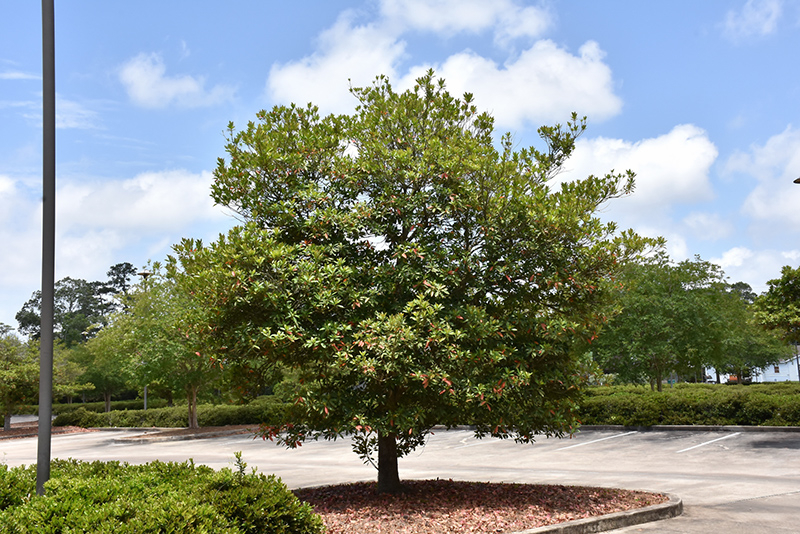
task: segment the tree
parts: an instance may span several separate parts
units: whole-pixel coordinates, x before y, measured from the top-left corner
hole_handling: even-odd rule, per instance
[[[90,382],[83,382],[82,379],[88,370],[75,359],[75,349],[66,349],[61,342],[54,344],[53,387],[53,398],[66,398],[67,402],[71,405],[75,396],[94,390],[95,386]],[[35,345],[37,353],[39,350],[37,340],[30,340],[28,344]]]
[[[574,430],[580,379],[578,355],[570,350],[575,339],[594,337],[619,263],[650,243],[629,232],[618,236],[614,224],[602,224],[594,214],[600,204],[631,191],[633,173],[613,174],[557,185],[550,183],[571,153],[586,124],[575,117],[565,125],[539,128],[545,148],[515,150],[509,133],[494,145],[492,117],[478,113],[469,94],[456,100],[429,71],[411,90],[398,94],[382,76],[371,87],[351,89],[360,104],[353,115],[320,117],[315,107],[275,107],[239,132],[230,124],[227,161],[220,158],[211,191],[215,201],[234,210],[243,222],[208,247],[195,240],[182,240],[170,261],[170,271],[208,313],[205,323],[194,325],[204,341],[233,363],[284,366],[295,376],[290,422],[280,427],[264,427],[263,434],[292,447],[309,438],[354,437],[356,451],[367,460],[377,450],[378,490],[393,493],[401,488],[396,460],[423,443],[433,425],[474,424],[476,435],[531,441],[536,433],[561,436]]]
[[[665,253],[660,253],[643,261],[627,264],[621,279],[623,285],[619,295],[620,312],[614,316],[591,348],[604,371],[615,374],[624,382],[649,382],[653,388],[661,392],[663,380],[681,367],[686,371],[690,366],[700,366],[701,350],[704,344],[701,338],[708,334],[709,323],[707,316],[706,289],[711,285],[722,282],[722,275],[714,265],[699,259],[673,264]]]
[[[69,348],[90,338],[107,322],[107,317],[120,306],[120,301],[115,299],[116,294],[125,294],[130,286],[129,281],[135,270],[130,263],[121,263],[111,267],[108,272],[109,282],[87,282],[86,280],[67,277],[56,282],[54,290],[54,324],[56,338],[60,340]],[[38,339],[40,334],[41,312],[41,292],[37,290],[16,315],[20,332],[34,339]]]
[[[131,288],[131,280],[136,273],[136,269],[130,262],[124,262],[111,266],[107,272],[108,280],[105,285],[106,289],[105,293],[109,293],[113,295],[119,295],[126,296]]]
[[[112,396],[126,389],[131,382],[131,376],[124,346],[122,346],[121,330],[110,328],[103,328],[96,336],[73,348],[73,359],[86,370],[80,379],[93,385],[95,391],[102,394],[105,404],[105,412],[110,411]]]
[[[732,299],[728,306],[723,311],[723,326],[726,332],[721,337],[719,355],[708,363],[716,370],[719,379],[719,373],[725,373],[735,375],[741,379],[752,376],[753,372],[786,360],[791,357],[792,351],[782,339],[774,332],[766,330],[757,323],[752,307],[743,302]]]
[[[195,307],[196,303],[173,279],[165,276],[159,263],[152,265],[153,274],[136,291],[129,294],[127,311],[116,315],[114,324],[110,327],[127,338],[120,345],[125,347],[132,375],[138,375],[139,384],[148,385],[155,382],[165,389],[183,391],[187,398],[188,414],[188,427],[198,428],[197,412],[198,394],[201,388],[213,383],[220,378],[223,363],[218,360],[201,345],[195,332],[189,325],[204,321],[204,310]]]
[[[767,292],[758,297],[755,302],[756,314],[759,322],[767,328],[777,331],[786,342],[797,344],[800,343],[800,267],[794,268],[790,266],[784,266],[781,271],[781,278],[768,281],[768,287]]]
[[[18,405],[34,400],[38,390],[39,367],[35,352],[30,350],[12,332],[12,328],[0,322],[0,408],[4,417],[4,430],[10,430],[11,416]]]
[[[739,375],[769,365],[785,356],[785,351],[773,337],[756,328],[753,313],[748,304],[752,294],[750,287],[745,283],[726,284],[724,274],[718,266],[698,258],[674,263],[663,252],[645,261],[628,265],[622,277],[624,288],[620,295],[620,313],[611,320],[592,348],[601,366],[607,372],[615,373],[621,381],[635,383],[648,382],[661,392],[663,380],[673,373],[692,381],[702,380],[706,367],[712,366],[719,372],[734,372]]]

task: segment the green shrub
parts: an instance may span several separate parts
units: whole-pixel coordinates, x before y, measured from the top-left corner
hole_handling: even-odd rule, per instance
[[[800,425],[800,385],[796,383],[778,383],[744,386],[738,385],[732,386],[708,384],[679,384],[662,392],[651,391],[649,387],[637,386],[606,386],[587,389],[579,412],[582,423],[588,425],[616,424],[630,426],[675,425]]]
[[[323,532],[322,522],[309,505],[298,500],[278,478],[245,472],[245,465],[238,454],[237,470],[225,469],[217,472],[207,467],[197,466],[190,462],[174,463],[153,462],[145,465],[129,465],[116,462],[80,462],[72,460],[54,460],[51,466],[51,478],[45,485],[45,497],[35,496],[35,466],[10,469],[0,464],[0,534],[43,534],[67,532],[106,533],[122,534],[167,532],[236,534],[245,533],[315,534]]]
[[[109,427],[158,427],[175,428],[186,427],[188,423],[187,406],[182,406],[143,410],[116,410],[105,413],[98,413],[81,408],[57,416],[53,423],[54,426]],[[262,423],[277,424],[285,420],[286,405],[272,397],[263,397],[244,405],[198,405],[198,422],[201,426],[254,425]]]

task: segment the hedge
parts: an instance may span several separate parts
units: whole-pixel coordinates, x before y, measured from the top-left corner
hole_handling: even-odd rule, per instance
[[[679,384],[662,392],[653,391],[647,386],[628,386],[594,387],[587,390],[579,411],[579,417],[583,425],[600,425],[613,424],[630,426],[677,425],[736,425],[759,426],[800,426],[800,383],[776,383],[771,384],[735,385],[694,384]]]
[[[37,496],[35,488],[36,466],[10,468],[0,463],[0,534],[51,534],[69,532],[128,534],[164,533],[168,532],[237,534],[266,532],[284,534],[317,534],[323,532],[322,521],[309,504],[300,502],[276,477],[244,472],[246,466],[237,452],[237,471],[226,468],[219,471],[190,462],[178,463],[157,461],[142,465],[132,465],[116,462],[81,462],[73,460],[53,460],[51,464],[51,478],[45,485],[45,496]]]
[[[58,415],[53,422],[53,426],[108,427],[186,427],[188,423],[187,406],[182,406],[142,410],[114,410],[110,412],[98,413],[82,408]],[[200,426],[218,426],[268,423],[277,424],[284,421],[286,406],[273,397],[262,397],[246,405],[216,405],[204,404],[198,405],[198,422]]]

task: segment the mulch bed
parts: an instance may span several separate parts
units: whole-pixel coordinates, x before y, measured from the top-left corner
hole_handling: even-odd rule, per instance
[[[375,483],[360,483],[295,490],[295,494],[302,500],[309,502],[322,517],[329,534],[357,534],[396,533],[417,534],[514,532],[569,521],[635,509],[666,502],[670,499],[665,495],[615,489],[550,485],[482,483],[438,480],[406,481],[404,493],[395,495],[377,494]]]

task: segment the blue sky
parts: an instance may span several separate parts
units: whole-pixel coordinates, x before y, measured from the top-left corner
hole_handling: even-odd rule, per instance
[[[573,110],[588,117],[589,126],[562,180],[630,168],[637,173],[637,192],[605,206],[603,216],[647,235],[665,236],[671,256],[677,260],[697,255],[721,264],[731,281],[746,281],[759,293],[784,265],[800,266],[800,186],[791,183],[800,173],[800,76],[796,67],[800,41],[800,0],[673,1],[669,2],[476,0],[237,1],[56,2],[57,178],[57,275],[104,281],[108,266],[127,260],[137,266],[164,258],[183,236],[212,240],[236,222],[212,203],[208,193],[216,158],[224,156],[224,131],[229,120],[243,126],[258,111],[277,104],[315,102],[323,112],[351,112],[355,102],[347,87],[369,84],[377,74],[386,74],[400,90],[430,66],[446,79],[451,93],[473,92],[479,108],[495,115],[498,134],[510,130],[520,147],[537,143],[536,127],[566,120]],[[0,23],[0,322],[16,327],[15,314],[41,282],[41,15],[39,2],[5,2]]]

